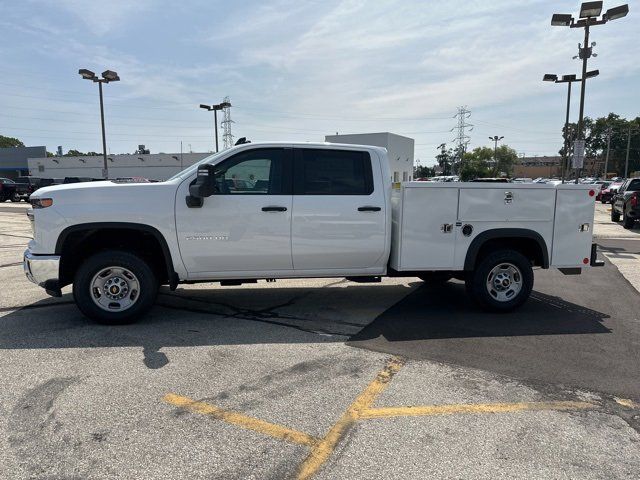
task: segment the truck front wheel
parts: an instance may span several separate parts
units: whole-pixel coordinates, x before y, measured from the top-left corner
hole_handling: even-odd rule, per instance
[[[131,323],[150,309],[156,299],[158,288],[158,281],[151,268],[147,263],[139,257],[128,252],[112,250],[96,254],[87,259],[80,267],[76,273],[73,285],[73,293],[76,304],[83,314],[97,322],[111,325]]]
[[[466,288],[471,297],[483,308],[495,311],[510,311],[522,305],[529,297],[533,287],[534,278],[532,266],[528,259],[517,251],[504,249],[492,252],[485,257],[476,265],[476,270],[466,279]]]

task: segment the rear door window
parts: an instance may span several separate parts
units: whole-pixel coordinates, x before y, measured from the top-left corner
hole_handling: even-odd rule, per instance
[[[326,149],[298,149],[296,153],[295,173],[296,183],[295,193],[301,195],[370,195],[373,191],[373,180],[371,160],[368,152],[358,151]]]

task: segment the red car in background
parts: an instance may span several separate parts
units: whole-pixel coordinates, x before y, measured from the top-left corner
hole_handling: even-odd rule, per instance
[[[618,192],[618,190],[622,184],[622,182],[613,182],[606,188],[601,190],[596,196],[596,200],[600,200],[603,204],[607,203],[611,203],[614,195]]]

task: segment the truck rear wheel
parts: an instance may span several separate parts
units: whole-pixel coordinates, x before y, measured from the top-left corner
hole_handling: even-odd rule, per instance
[[[634,225],[635,221],[634,218],[631,217],[625,213],[623,215],[623,227],[626,229],[632,229]]]
[[[83,314],[97,322],[111,325],[131,323],[149,310],[153,304],[157,295],[158,287],[158,281],[149,265],[143,260],[137,256],[127,252],[113,250],[102,252],[92,256],[83,263],[76,273],[73,285],[73,293],[76,304]]]
[[[475,269],[466,281],[466,288],[471,297],[483,308],[495,311],[510,311],[522,305],[529,297],[533,287],[534,279],[532,266],[528,259],[519,252],[512,250],[496,250],[485,257],[477,264]]]

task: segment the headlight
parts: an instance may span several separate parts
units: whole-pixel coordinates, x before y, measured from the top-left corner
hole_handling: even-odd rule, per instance
[[[39,198],[35,199],[30,199],[31,204],[34,209],[45,208],[49,207],[54,204],[53,203],[53,199],[49,198]]]

